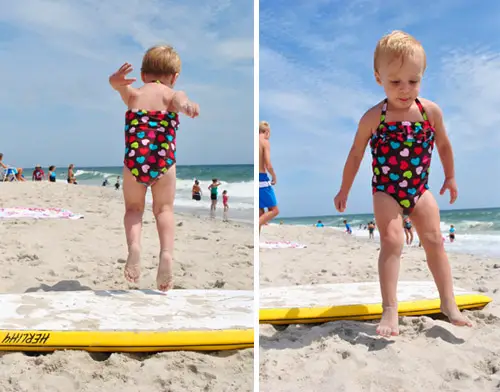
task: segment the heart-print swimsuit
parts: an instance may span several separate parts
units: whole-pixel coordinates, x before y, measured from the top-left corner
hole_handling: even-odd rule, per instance
[[[152,185],[176,163],[176,133],[178,129],[179,121],[177,113],[166,111],[157,111],[147,110],[131,109],[126,112],[125,127],[125,154],[124,163],[138,182],[148,186]]]
[[[429,121],[421,102],[417,98],[415,101],[422,115],[423,121],[415,122],[404,121],[386,122],[387,99],[385,99],[382,108],[379,127],[373,133],[370,142],[371,151],[373,159],[372,164],[373,173],[372,184],[372,193],[383,192],[393,197],[403,209],[403,213],[407,216],[411,213],[422,194],[428,189],[428,177],[434,143],[434,130]]]

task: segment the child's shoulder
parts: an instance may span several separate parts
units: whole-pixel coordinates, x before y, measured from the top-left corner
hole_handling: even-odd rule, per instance
[[[419,97],[418,99],[421,103],[424,108],[424,109],[432,111],[439,110],[440,110],[440,108],[438,104],[433,101],[430,100],[422,97]]]
[[[382,108],[385,101],[382,100],[367,110],[361,117],[359,123],[363,128],[368,129],[372,129],[377,128],[380,122],[381,118]]]
[[[419,100],[421,103],[423,108],[427,114],[428,118],[431,123],[432,124],[442,119],[443,115],[442,111],[438,104],[428,99],[423,98],[419,96]]]

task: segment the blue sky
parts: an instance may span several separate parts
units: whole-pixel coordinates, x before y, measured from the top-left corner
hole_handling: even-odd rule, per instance
[[[0,42],[2,85],[0,92],[0,105],[3,111],[0,135],[2,141],[0,149],[7,164],[29,167],[37,163],[65,165],[71,162],[78,166],[121,166],[123,157],[123,131],[125,107],[108,83],[108,76],[126,61],[134,65],[133,76],[139,79],[142,56],[147,48],[158,43],[169,43],[177,49],[183,62],[183,70],[176,87],[186,91],[191,98],[200,104],[200,118],[193,120],[183,116],[178,137],[178,164],[195,164],[253,163],[253,4],[251,0],[236,1],[224,0],[197,1],[121,0],[52,1],[48,0],[24,0],[11,3],[0,12]]]
[[[269,121],[272,129],[271,142],[272,161],[278,177],[276,190],[282,216],[331,215],[335,213],[333,198],[339,189],[343,167],[360,117],[367,109],[384,98],[384,92],[373,78],[373,53],[378,39],[392,30],[401,29],[414,35],[423,44],[427,54],[428,64],[420,95],[437,102],[444,112],[445,123],[454,149],[459,198],[451,208],[493,207],[499,205],[500,182],[497,178],[500,171],[500,44],[500,3],[491,0],[478,3],[462,0],[405,1],[389,0],[320,0],[294,1],[276,0],[260,2],[260,119]],[[368,148],[349,197],[347,213],[372,212],[370,159]],[[436,152],[433,157],[430,187],[436,196],[443,182],[442,167]],[[441,209],[450,209],[447,195],[437,197]]]

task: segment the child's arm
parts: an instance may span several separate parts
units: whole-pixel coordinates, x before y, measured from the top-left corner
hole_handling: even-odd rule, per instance
[[[371,137],[374,123],[373,120],[373,112],[378,114],[378,110],[372,110],[375,108],[372,108],[362,116],[359,122],[357,131],[344,167],[341,186],[341,192],[348,194],[351,188],[360,166],[368,143]]]
[[[277,177],[271,162],[270,144],[269,140],[264,139],[259,141],[260,145],[261,147],[262,145],[263,153],[263,163],[265,170],[271,174],[271,184],[274,185],[277,183]]]
[[[431,115],[429,119],[435,130],[435,142],[443,168],[445,177],[444,183],[440,191],[442,196],[448,188],[450,194],[450,204],[454,203],[458,196],[458,192],[455,177],[453,149],[445,128],[442,112],[438,105],[431,101],[427,101],[426,106]]]
[[[114,73],[109,77],[109,82],[113,89],[118,91],[124,103],[128,108],[132,96],[136,96],[137,90],[130,85],[137,80],[133,78],[126,79],[126,75],[130,73],[133,69],[131,64],[125,63]]]
[[[171,111],[178,113],[183,113],[189,117],[194,118],[199,115],[199,105],[195,103],[190,101],[187,96],[183,91],[176,91],[174,94],[170,103],[170,107]]]
[[[428,108],[430,109],[432,117],[430,119],[435,130],[435,141],[445,174],[445,179],[450,179],[455,177],[453,152],[450,140],[449,140],[444,123],[442,111],[437,104],[429,101]]]
[[[347,204],[347,198],[363,158],[366,147],[372,135],[372,130],[376,124],[380,112],[378,104],[365,113],[360,120],[358,125],[358,129],[345,164],[343,172],[341,187],[334,199],[334,203],[336,208],[339,212],[343,212],[346,208]]]

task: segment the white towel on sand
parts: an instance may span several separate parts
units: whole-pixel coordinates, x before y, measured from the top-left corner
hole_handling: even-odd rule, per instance
[[[306,245],[292,242],[288,241],[267,241],[263,242],[260,242],[259,247],[265,249],[275,249],[294,248],[299,248],[299,249],[308,247]]]

